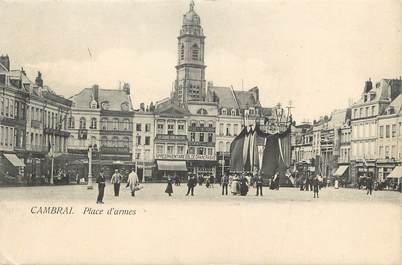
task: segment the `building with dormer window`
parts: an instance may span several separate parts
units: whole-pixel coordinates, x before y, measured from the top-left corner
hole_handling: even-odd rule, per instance
[[[373,85],[372,81],[369,79],[365,84],[362,95],[358,101],[352,105],[351,124],[352,129],[351,144],[351,174],[353,179],[359,180],[359,178],[366,175],[371,176],[377,176],[376,164],[376,160],[379,156],[379,150],[377,147],[378,142],[377,139],[381,138],[381,130],[377,130],[378,126],[378,119],[379,115],[383,114],[392,101],[401,93],[401,79],[383,79]]]
[[[98,152],[94,152],[94,164],[100,165],[94,168],[95,174],[99,169],[104,168],[106,177],[110,177],[115,167],[124,167],[128,170],[129,167],[134,165],[133,160],[133,122],[134,112],[130,95],[130,89],[129,84],[125,83],[122,88],[113,90],[111,89],[103,89],[96,85],[90,88],[86,88],[71,98],[73,103],[72,108],[72,116],[69,120],[69,130],[71,134],[68,146],[69,153],[81,155],[81,158],[87,165],[88,161],[83,155],[87,154],[89,146],[96,146]],[[82,167],[81,172],[82,177],[87,175],[87,167]]]

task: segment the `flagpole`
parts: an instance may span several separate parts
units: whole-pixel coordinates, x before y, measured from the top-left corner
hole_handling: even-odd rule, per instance
[[[54,183],[54,172],[53,174],[54,168],[54,158],[53,151],[52,149],[51,160],[51,174],[50,181],[50,185],[53,185]],[[52,148],[53,150],[53,147]]]

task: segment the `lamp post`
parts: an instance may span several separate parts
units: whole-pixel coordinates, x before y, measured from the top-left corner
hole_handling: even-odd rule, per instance
[[[91,143],[88,148],[88,178],[87,189],[89,190],[93,189],[93,182],[92,177],[93,179],[92,170],[92,162],[93,154],[94,150],[95,152],[97,151],[97,147],[96,144],[92,145]]]

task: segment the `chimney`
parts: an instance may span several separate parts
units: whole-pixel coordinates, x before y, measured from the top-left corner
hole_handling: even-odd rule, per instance
[[[21,73],[26,76],[26,72],[25,71],[22,66],[21,69]]]
[[[370,77],[369,80],[365,82],[364,93],[367,93],[371,91],[373,87],[372,86],[372,82]]]
[[[95,83],[92,87],[92,91],[93,90],[92,92],[94,97],[94,99],[99,105],[99,86],[96,84]]]
[[[43,82],[42,75],[40,71],[38,71],[38,74],[35,80],[35,84],[40,87],[43,87]]]
[[[128,95],[130,95],[130,87],[129,83],[124,83],[123,86],[123,91]]]
[[[5,55],[1,55],[0,58],[0,64],[1,64],[8,70],[6,71],[10,71],[10,63],[9,56],[7,55],[3,56]]]

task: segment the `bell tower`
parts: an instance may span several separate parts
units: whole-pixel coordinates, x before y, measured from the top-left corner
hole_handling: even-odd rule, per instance
[[[200,18],[194,10],[195,2],[191,0],[188,12],[183,15],[183,21],[179,36],[178,37],[178,58],[176,68],[177,74],[175,83],[174,96],[175,100],[181,103],[185,104],[189,101],[204,101],[206,94],[205,67],[204,60],[204,49],[205,37],[201,25]]]

